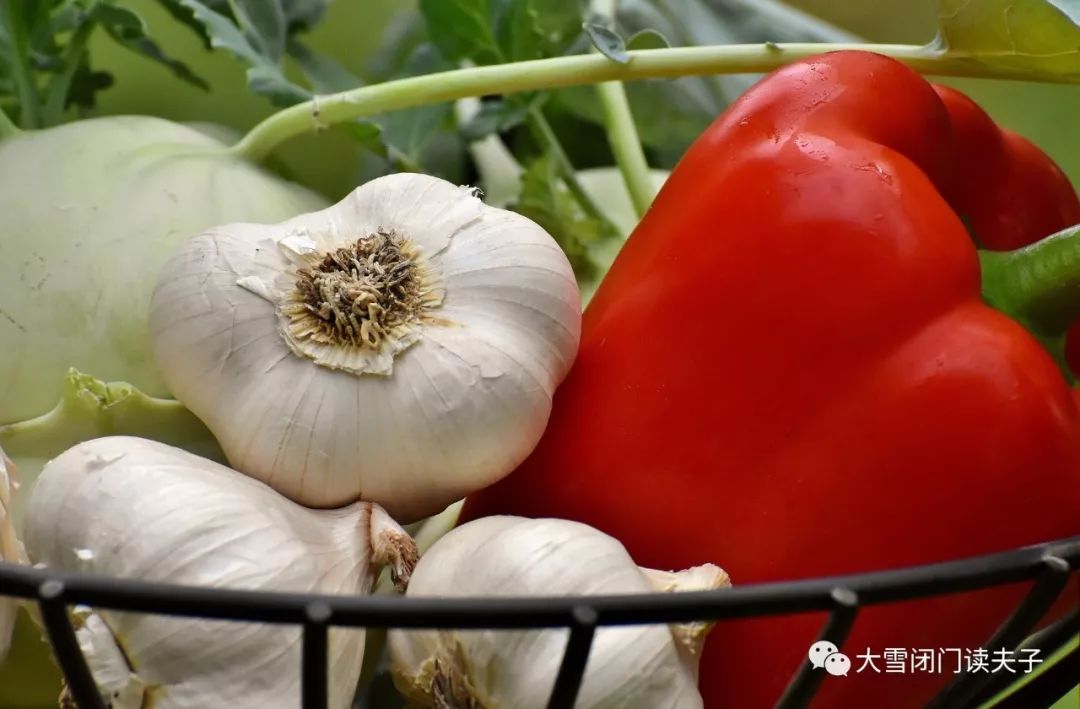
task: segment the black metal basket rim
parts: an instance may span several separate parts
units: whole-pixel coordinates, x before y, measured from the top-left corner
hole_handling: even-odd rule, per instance
[[[712,591],[604,596],[424,598],[370,595],[352,596],[210,588],[150,582],[0,563],[0,595],[33,600],[45,598],[105,609],[191,617],[271,623],[310,623],[313,614],[332,625],[383,628],[467,628],[516,629],[572,626],[581,622],[580,614],[586,611],[597,625],[672,623],[831,610],[840,605],[871,605],[967,591],[1033,579],[1048,571],[1067,574],[1080,567],[1080,535],[1045,543],[952,561],[850,575],[745,585]]]

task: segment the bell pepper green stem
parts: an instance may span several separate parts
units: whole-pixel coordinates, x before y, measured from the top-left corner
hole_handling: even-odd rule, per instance
[[[1021,74],[977,63],[963,56],[920,45],[849,43],[752,44],[667,48],[627,52],[631,61],[624,65],[594,53],[445,71],[372,85],[324,96],[289,107],[263,120],[232,148],[233,153],[251,160],[262,160],[278,145],[294,137],[333,124],[375,114],[468,97],[539,90],[616,81],[724,73],[763,73],[795,61],[832,50],[870,50],[896,59],[925,74],[986,77],[998,76],[1044,82],[1076,82],[1076,76],[1033,70]]]
[[[30,64],[29,39],[27,35],[26,9],[29,3],[12,0],[8,0],[2,4],[5,10],[4,17],[9,35],[10,57],[13,81],[19,101],[21,114],[20,121],[23,128],[31,129],[41,127],[41,107],[37,88]]]
[[[981,251],[979,255],[982,272],[982,288],[984,299],[993,306],[1020,320],[1037,333],[1049,337],[1060,335],[1080,317],[1080,225],[1075,225],[1023,248],[1005,252]]]

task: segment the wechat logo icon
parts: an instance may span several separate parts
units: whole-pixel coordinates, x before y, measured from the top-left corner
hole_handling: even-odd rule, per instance
[[[823,669],[831,675],[836,676],[846,676],[850,670],[851,664],[850,658],[841,652],[835,644],[828,641],[818,641],[811,645],[808,653],[808,657],[814,669]]]

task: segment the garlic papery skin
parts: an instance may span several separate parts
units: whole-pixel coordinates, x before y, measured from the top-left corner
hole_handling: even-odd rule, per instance
[[[102,696],[107,699],[110,709],[142,709],[149,688],[134,671],[112,632],[102,618],[87,607],[78,605],[72,613],[79,645]],[[61,700],[61,707],[65,706],[64,699],[68,694],[66,685]]]
[[[232,466],[308,506],[331,507],[361,499],[376,502],[402,523],[422,519],[507,474],[529,454],[546,426],[553,393],[572,365],[580,335],[580,297],[569,261],[553,239],[534,222],[512,212],[486,206],[473,191],[423,174],[394,174],[366,183],[335,206],[275,225],[238,224],[215,228],[189,241],[162,272],[151,306],[151,328],[158,365],[171,392],[200,418],[216,436]]]
[[[25,551],[16,533],[13,517],[13,508],[19,485],[18,470],[0,447],[0,563],[26,563]],[[18,610],[18,601],[10,597],[0,596],[0,665],[4,661],[10,648],[11,639]]]
[[[406,596],[425,597],[646,594],[657,590],[652,580],[636,566],[619,541],[586,525],[570,521],[497,516],[474,520],[446,534],[419,560]],[[390,630],[388,641],[392,674],[397,687],[418,706],[541,709],[547,705],[567,641],[567,629],[512,631]],[[664,625],[599,627],[594,638],[576,708],[690,709],[703,706],[696,684],[696,660],[682,651],[671,627]],[[695,579],[708,579],[715,589],[730,583],[722,570],[708,564]]]
[[[166,444],[131,437],[109,437],[78,444],[46,465],[29,499],[25,537],[30,560],[48,568],[202,587],[360,595],[368,593],[381,564],[391,564],[403,584],[415,562],[415,546],[401,528],[376,504],[361,502],[336,510],[311,510],[295,504],[254,479]],[[100,687],[107,693],[130,692],[134,684],[144,688],[153,707],[297,707],[300,701],[301,635],[300,626],[228,622],[101,610],[93,611],[100,622],[87,618],[78,632]],[[329,706],[349,707],[362,662],[364,630],[331,628],[329,652]],[[124,675],[116,657],[122,656],[134,677]]]
[[[654,591],[667,593],[678,592],[707,591],[731,586],[730,578],[724,570],[712,564],[705,564],[681,571],[675,572],[642,568],[640,569],[652,586]],[[706,638],[715,623],[704,621],[691,621],[670,625],[671,631],[677,642],[679,650],[697,677],[700,661]]]

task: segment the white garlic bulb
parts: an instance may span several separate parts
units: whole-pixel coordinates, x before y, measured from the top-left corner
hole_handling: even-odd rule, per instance
[[[361,502],[336,510],[310,510],[287,500],[262,483],[177,448],[139,438],[109,437],[78,444],[46,465],[29,499],[25,538],[30,560],[56,569],[205,587],[367,595],[380,565],[389,563],[404,583],[415,561],[415,546],[402,529],[376,504]],[[102,610],[83,614],[78,637],[101,689],[111,697],[132,697],[137,708],[148,693],[154,707],[294,707],[300,704],[300,626],[226,622]],[[349,707],[361,667],[364,641],[363,629],[331,628],[329,649],[330,707]]]
[[[407,596],[526,596],[631,594],[663,591],[712,589],[731,585],[725,572],[710,563],[678,574],[639,569],[618,541],[588,526],[564,520],[497,516],[478,519],[451,531],[434,544],[417,565],[408,588]],[[390,630],[388,642],[392,672],[396,686],[418,706],[509,707],[528,709],[546,707],[569,635],[566,629],[518,631],[445,630]],[[690,709],[703,706],[696,684],[698,658],[708,625],[693,624],[685,626],[654,625],[599,628],[596,632],[576,705],[577,709]]]
[[[554,240],[535,223],[518,214],[484,205],[472,190],[421,174],[394,174],[366,183],[335,206],[274,225],[237,224],[215,228],[189,241],[163,271],[151,305],[151,328],[158,365],[172,393],[206,423],[220,443],[232,466],[308,506],[331,507],[361,499],[377,502],[403,523],[426,517],[505,475],[529,454],[547,425],[553,391],[570,369],[580,337],[580,297],[569,261]]]
[[[13,506],[19,483],[17,471],[11,459],[0,448],[0,563],[25,563],[25,553],[16,533],[13,520]],[[18,609],[17,599],[0,595],[0,664],[4,661],[10,647],[11,638]]]

